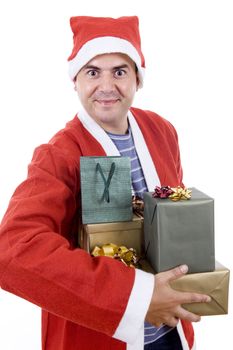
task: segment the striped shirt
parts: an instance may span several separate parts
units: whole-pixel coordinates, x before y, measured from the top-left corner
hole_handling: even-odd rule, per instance
[[[107,132],[107,133],[115,145],[119,152],[121,156],[125,156],[130,157],[131,161],[131,172],[132,190],[134,194],[142,198],[143,196],[143,192],[148,191],[144,176],[142,168],[136,150],[134,143],[133,136],[129,126],[128,132],[122,135],[118,135]],[[153,342],[157,340],[173,329],[174,328],[164,325],[159,326],[161,327],[155,327],[145,321],[144,342],[145,345]]]
[[[143,192],[147,191],[147,187],[145,182],[144,175],[142,169],[135,147],[132,134],[130,127],[129,130],[127,134],[122,135],[118,135],[107,132],[109,133],[107,133],[114,143],[121,155],[121,156],[125,156],[130,157],[131,163],[131,172],[132,188],[133,194],[138,196],[142,198],[143,196]]]

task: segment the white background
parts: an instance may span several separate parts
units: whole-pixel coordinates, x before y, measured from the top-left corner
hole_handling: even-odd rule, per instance
[[[232,99],[233,85],[233,55],[232,51],[233,13],[231,0],[181,0],[141,1],[119,0],[115,2],[102,0],[96,1],[27,0],[15,1],[8,0],[0,4],[0,100],[0,217],[4,214],[11,195],[16,186],[25,178],[28,163],[36,146],[47,141],[74,116],[79,107],[76,95],[67,74],[67,57],[71,54],[72,36],[69,26],[69,17],[75,15],[118,16],[135,14],[139,16],[143,51],[146,58],[147,72],[145,87],[139,92],[135,100],[135,106],[156,111],[175,125],[179,135],[184,173],[184,181],[187,186],[194,186],[215,198],[216,250],[216,258],[232,270],[232,203],[233,199],[232,168],[232,128],[230,123],[233,115]],[[40,350],[40,309],[4,291],[0,291],[0,350]],[[229,316],[203,317],[202,322],[195,326],[199,350],[220,349],[230,349],[232,342],[232,289],[230,295],[230,307]],[[223,337],[227,345],[222,345]]]

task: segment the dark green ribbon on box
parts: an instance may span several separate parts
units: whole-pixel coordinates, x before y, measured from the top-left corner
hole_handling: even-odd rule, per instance
[[[132,204],[131,181],[131,166],[129,157],[113,156],[107,156],[95,157],[80,157],[81,192],[82,214],[82,221],[84,224],[108,222],[128,221],[132,220]]]
[[[115,168],[116,167],[114,161],[111,165],[111,166],[107,181],[105,177],[102,169],[100,163],[97,163],[96,169],[100,172],[102,178],[105,186],[104,188],[103,197],[108,203],[110,202],[109,189],[109,188],[113,174],[114,174]]]

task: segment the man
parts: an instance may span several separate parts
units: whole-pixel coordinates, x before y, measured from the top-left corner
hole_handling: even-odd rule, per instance
[[[73,81],[83,108],[67,126],[53,137],[48,144],[40,146],[36,149],[29,167],[27,179],[16,189],[2,222],[0,232],[0,281],[1,287],[42,307],[42,350],[87,350],[160,349],[194,349],[193,331],[190,321],[199,321],[200,317],[184,310],[180,304],[192,302],[209,302],[209,296],[176,292],[170,288],[169,281],[178,278],[188,271],[185,265],[166,272],[155,275],[127,267],[115,260],[104,257],[93,258],[87,253],[77,247],[77,224],[80,213],[80,177],[79,164],[80,156],[97,156],[127,154],[131,157],[132,171],[132,184],[136,194],[141,195],[146,190],[153,190],[157,184],[175,186],[182,184],[182,173],[176,132],[171,124],[154,113],[137,109],[131,107],[135,93],[142,86],[145,67],[144,57],[141,51],[137,17],[105,18],[83,17],[72,17],[71,24],[74,36],[74,48],[69,60],[70,76]]]

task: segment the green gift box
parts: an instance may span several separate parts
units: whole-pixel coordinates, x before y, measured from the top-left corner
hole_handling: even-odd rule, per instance
[[[105,156],[101,157],[80,157],[81,190],[82,216],[82,224],[111,222],[128,221],[132,220],[132,203],[131,180],[131,166],[129,157],[114,156]]]
[[[215,267],[214,236],[214,199],[194,188],[192,188],[192,195],[190,200],[182,200],[175,202],[168,198],[163,199],[159,198],[153,198],[152,193],[148,192],[144,193],[144,234],[146,254],[148,260],[155,271],[159,272],[167,270],[181,264],[187,264],[189,267],[189,273],[213,271]]]

